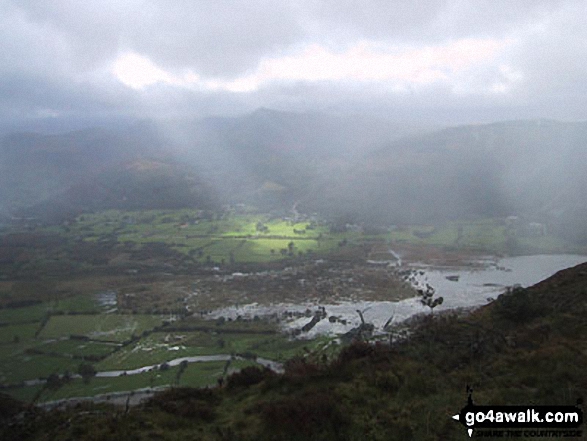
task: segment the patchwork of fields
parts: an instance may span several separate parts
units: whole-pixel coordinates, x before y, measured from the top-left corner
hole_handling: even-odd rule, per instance
[[[137,245],[153,243],[163,243],[175,250],[188,255],[195,261],[202,263],[266,262],[279,260],[286,256],[308,253],[327,252],[337,246],[337,237],[330,235],[328,227],[311,221],[295,221],[255,214],[226,215],[211,219],[209,214],[194,210],[132,212],[110,211],[80,216],[68,228],[68,234],[83,238],[84,240],[97,242],[114,236],[119,243],[131,243]]]
[[[263,322],[218,323],[213,321],[188,318],[171,323],[164,321],[170,317],[150,315],[134,315],[111,313],[84,314],[86,308],[94,302],[93,308],[99,309],[98,295],[89,295],[86,303],[78,300],[68,302],[60,301],[59,315],[52,314],[52,305],[46,304],[2,310],[0,332],[0,383],[5,391],[22,400],[39,402],[174,385],[197,387],[216,384],[218,379],[246,366],[255,365],[256,356],[282,362],[299,353],[306,353],[328,342],[320,339],[312,341],[292,340],[278,333],[274,325]],[[240,354],[251,358],[191,363],[183,367],[175,366],[166,367],[166,363],[174,359],[204,355],[231,355]],[[147,366],[155,366],[145,372],[129,375],[100,376],[84,380],[77,375],[82,364],[91,364],[97,372],[129,371]]]
[[[434,226],[419,225],[388,228],[384,230],[342,225],[333,230],[329,225],[312,218],[295,219],[258,214],[243,214],[227,213],[217,217],[197,210],[126,212],[114,210],[80,216],[68,228],[68,235],[74,235],[88,241],[99,241],[112,236],[120,242],[129,242],[135,244],[164,243],[202,263],[211,262],[267,262],[281,259],[285,256],[311,253],[326,254],[337,248],[342,243],[356,243],[368,240],[383,240],[393,243],[405,243],[436,246],[457,247],[496,252],[534,251],[557,252],[568,250],[570,244],[557,237],[546,234],[517,234],[515,229],[503,219],[482,219],[475,221],[449,222]]]
[[[391,268],[371,263],[393,261],[397,250],[404,262],[456,259],[481,254],[547,253],[574,250],[560,239],[546,234],[522,234],[502,219],[488,219],[431,226],[393,226],[375,229],[358,225],[328,224],[311,217],[289,217],[253,213],[247,210],[218,213],[195,210],[106,211],[82,215],[60,226],[40,226],[1,235],[4,259],[0,264],[0,386],[7,392],[26,401],[43,401],[171,385],[209,386],[235,369],[255,363],[256,356],[282,363],[295,355],[307,355],[329,343],[329,339],[293,340],[279,333],[276,323],[263,320],[221,322],[193,318],[210,309],[256,302],[262,304],[285,302],[356,300],[361,299],[395,301],[415,295]],[[249,358],[191,363],[187,366],[166,366],[167,362],[185,357],[243,354]],[[98,372],[134,370],[148,365],[155,368],[135,375],[79,378],[85,364]]]

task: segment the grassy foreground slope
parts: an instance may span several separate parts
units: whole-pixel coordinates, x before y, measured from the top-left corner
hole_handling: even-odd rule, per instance
[[[22,413],[18,403],[3,399],[1,439],[76,440],[118,439],[139,440],[155,439],[248,440],[258,439],[431,440],[463,439],[467,437],[462,426],[450,418],[466,403],[465,386],[472,385],[476,404],[575,404],[577,398],[587,396],[587,342],[584,338],[587,328],[587,263],[574,268],[562,271],[547,280],[527,289],[515,289],[492,303],[466,316],[455,314],[423,319],[416,323],[409,339],[389,345],[358,342],[346,348],[333,360],[312,356],[290,360],[282,376],[252,366],[230,377],[223,388],[207,389],[176,388],[160,394],[144,405],[127,410],[111,406],[86,404],[63,410],[47,412],[32,408]]]

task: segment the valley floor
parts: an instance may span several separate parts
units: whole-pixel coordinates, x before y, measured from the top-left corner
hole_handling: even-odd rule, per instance
[[[23,401],[39,403],[81,397],[100,396],[113,399],[118,392],[169,387],[216,385],[241,369],[270,362],[284,363],[293,357],[317,353],[330,359],[341,350],[337,339],[345,334],[352,339],[364,318],[382,339],[394,325],[427,309],[418,302],[416,290],[430,282],[446,302],[438,309],[477,306],[498,295],[507,286],[518,282],[515,278],[501,281],[507,274],[519,275],[490,251],[500,247],[501,222],[492,221],[465,226],[409,227],[376,232],[350,226],[340,233],[311,217],[294,220],[249,213],[226,213],[219,219],[198,210],[129,212],[111,211],[84,215],[65,225],[15,228],[0,236],[0,264],[4,278],[0,282],[0,383],[4,391]],[[552,254],[544,275],[518,281],[527,285],[583,259],[580,255],[561,262]],[[218,359],[182,364],[173,360],[212,356]],[[489,282],[472,284],[468,279],[489,273]],[[484,250],[478,246],[493,237],[495,242]],[[539,248],[545,238],[536,238],[534,245]],[[108,371],[119,371],[117,375],[105,376]]]

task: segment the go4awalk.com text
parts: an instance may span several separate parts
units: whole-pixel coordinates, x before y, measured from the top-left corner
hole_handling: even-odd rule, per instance
[[[474,405],[469,389],[468,403],[462,410],[451,418],[464,425],[470,437],[562,437],[582,437],[582,432],[579,428],[583,421],[583,415],[581,407],[582,400],[578,400],[576,405],[563,406],[559,405],[525,405],[508,406],[490,405]]]

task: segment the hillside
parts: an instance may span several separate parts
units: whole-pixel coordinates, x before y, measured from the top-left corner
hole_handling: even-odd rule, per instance
[[[214,117],[191,120],[142,121],[122,130],[89,130],[59,135],[22,134],[5,137],[0,146],[0,209],[7,213],[35,204],[37,214],[47,207],[63,207],[64,213],[103,208],[127,209],[173,207],[209,208],[214,205],[248,203],[263,211],[290,209],[297,201],[300,212],[315,213],[345,223],[363,223],[381,226],[396,224],[441,224],[448,221],[514,216],[546,225],[548,232],[578,243],[587,243],[587,229],[583,220],[587,214],[587,206],[582,189],[587,187],[587,171],[580,160],[585,155],[587,124],[537,120],[461,126],[426,133],[410,127],[399,128],[391,123],[368,117],[353,118],[321,114],[298,114],[261,109],[240,117]],[[156,172],[144,167],[133,168],[133,164],[164,163]]]
[[[191,169],[172,161],[164,161],[140,159],[114,166],[93,176],[80,181],[70,186],[63,191],[45,200],[19,211],[20,214],[38,217],[47,221],[58,221],[73,217],[82,212],[90,212],[108,209],[118,209],[135,210],[193,208],[212,210],[219,208],[213,189],[199,178]]]
[[[0,211],[9,212],[51,199],[67,191],[73,186],[91,182],[102,173],[127,162],[155,156],[160,147],[157,140],[147,131],[129,128],[122,130],[91,129],[55,135],[44,135],[33,133],[19,133],[6,136],[0,140]]]
[[[549,404],[572,405],[587,392],[586,356],[587,346],[583,337],[587,328],[587,263],[560,272],[533,287],[514,290],[470,314],[455,313],[423,318],[413,323],[409,337],[401,337],[397,330],[392,343],[369,344],[358,342],[344,348],[332,358],[318,354],[290,360],[282,376],[251,367],[231,376],[224,387],[212,389],[172,389],[157,396],[143,405],[129,409],[89,404],[48,412],[32,408],[23,413],[18,404],[6,401],[1,434],[3,439],[186,439],[218,440],[227,439],[380,439],[393,440],[428,439],[432,440],[463,439],[463,427],[450,418],[466,403],[466,386],[473,386],[476,404]]]
[[[113,191],[123,195],[127,180],[135,179],[128,172],[128,164],[137,161],[155,161],[183,165],[174,169],[180,180],[186,173],[213,189],[218,203],[249,201],[266,208],[291,206],[300,197],[312,191],[313,184],[319,176],[332,167],[408,134],[422,131],[420,127],[406,127],[368,116],[354,117],[320,114],[301,114],[261,109],[253,113],[237,117],[211,117],[195,119],[138,121],[121,128],[89,129],[60,134],[17,133],[0,138],[0,211],[8,212],[46,201],[48,206],[77,193],[68,205],[92,206],[95,194],[79,188],[88,188],[108,178]],[[155,200],[150,208],[157,208],[161,204]],[[188,198],[183,205],[189,207],[193,202]],[[113,202],[109,207],[114,208],[121,205]]]
[[[376,223],[438,223],[451,219],[516,215],[547,223],[560,233],[573,240],[587,241],[587,231],[580,220],[587,214],[587,204],[581,189],[587,186],[587,171],[579,159],[585,155],[587,134],[587,122],[567,123],[553,121],[535,120],[454,127],[427,134],[402,139],[368,155],[344,173],[324,183],[320,191],[307,198],[302,206],[310,210],[321,208],[335,216],[344,216]]]

